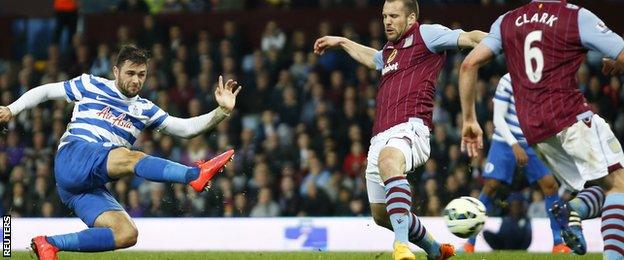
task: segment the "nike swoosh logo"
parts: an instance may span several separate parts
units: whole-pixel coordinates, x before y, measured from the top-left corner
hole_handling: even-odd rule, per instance
[[[96,96],[96,100],[102,101],[106,101],[107,99],[100,96]]]

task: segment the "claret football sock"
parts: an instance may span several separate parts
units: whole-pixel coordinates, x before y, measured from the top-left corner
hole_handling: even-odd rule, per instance
[[[408,243],[409,241],[408,237],[411,211],[410,211],[412,199],[411,196],[411,190],[407,179],[403,176],[396,176],[398,177],[393,177],[385,181],[386,203],[386,207],[395,235],[395,240],[404,243]]]

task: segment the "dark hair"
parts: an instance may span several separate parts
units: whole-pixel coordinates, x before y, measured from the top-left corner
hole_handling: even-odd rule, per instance
[[[149,59],[149,54],[146,50],[139,48],[134,45],[123,45],[120,50],[117,57],[116,66],[119,67],[127,60],[133,63],[138,64],[147,64]]]
[[[419,6],[417,0],[386,0],[386,2],[393,2],[398,1],[403,2],[403,3],[408,15],[411,13],[415,13],[416,17],[417,20],[419,16]]]

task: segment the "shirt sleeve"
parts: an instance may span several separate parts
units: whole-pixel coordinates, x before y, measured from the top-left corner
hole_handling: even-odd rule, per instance
[[[76,102],[81,100],[86,90],[84,86],[84,76],[87,74],[83,74],[83,75],[76,77],[72,79],[68,80],[62,82],[66,99],[69,102]]]
[[[374,54],[374,59],[376,70],[382,70],[383,66],[383,63],[382,50],[378,51]]]
[[[458,39],[461,33],[465,32],[460,29],[452,30],[442,25],[438,24],[422,24],[419,29],[426,46],[430,51],[435,53],[440,52],[451,49],[458,49]]]
[[[582,44],[586,49],[597,51],[612,59],[616,59],[624,48],[624,39],[609,29],[602,20],[590,11],[584,8],[579,10],[578,19],[579,32]]]
[[[173,116],[169,116],[161,123],[160,130],[165,133],[173,136],[185,138],[191,138],[209,130],[213,129],[224,119],[228,116],[221,109],[217,108],[209,113],[190,118],[178,118]]]
[[[500,28],[501,23],[504,16],[505,15],[501,15],[492,25],[489,34],[480,42],[489,48],[492,52],[496,54],[500,54],[502,50],[502,40]]]
[[[58,99],[62,99],[66,97],[62,82],[52,83],[33,88],[25,93],[17,100],[11,104],[7,106],[13,115],[17,115],[23,110],[32,108],[45,101],[49,100]]]
[[[145,111],[145,116],[149,117],[148,118],[146,125],[149,129],[160,130],[161,130],[163,126],[163,122],[169,117],[169,114],[156,105],[151,102],[148,103],[152,105],[152,106],[149,110]]]

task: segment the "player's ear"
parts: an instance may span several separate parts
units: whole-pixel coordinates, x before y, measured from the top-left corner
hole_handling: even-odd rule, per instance
[[[118,79],[119,73],[119,69],[115,64],[113,67],[113,73],[116,79],[117,77]]]
[[[416,24],[416,13],[413,12],[408,15],[408,25],[410,26],[414,24],[415,22]]]

